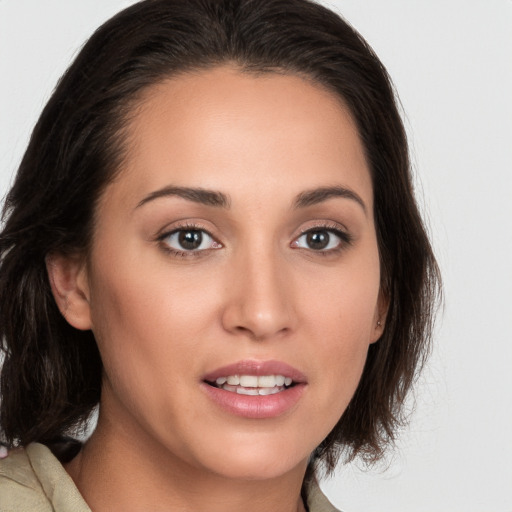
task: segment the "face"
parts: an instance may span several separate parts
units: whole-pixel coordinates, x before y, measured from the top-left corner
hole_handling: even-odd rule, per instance
[[[340,419],[359,382],[369,345],[381,335],[382,305],[379,296],[379,258],[374,225],[372,183],[360,140],[351,116],[335,95],[298,77],[273,74],[255,77],[226,67],[168,80],[148,90],[129,126],[129,152],[118,178],[108,186],[99,203],[92,249],[83,276],[90,326],[95,334],[104,364],[104,379],[100,422],[108,423],[115,435],[135,435],[139,442],[167,454],[180,464],[232,478],[271,478],[305,465],[309,455]]]

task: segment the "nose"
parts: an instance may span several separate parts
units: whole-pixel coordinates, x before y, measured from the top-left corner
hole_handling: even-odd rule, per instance
[[[270,251],[266,254],[258,253],[240,255],[232,267],[232,273],[222,314],[222,321],[224,329],[234,334],[245,336],[254,340],[262,340],[285,335],[293,330],[296,324],[296,318],[293,302],[293,285],[285,262]]]

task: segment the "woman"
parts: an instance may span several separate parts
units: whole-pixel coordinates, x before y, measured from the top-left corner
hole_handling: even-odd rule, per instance
[[[335,511],[318,489],[314,472],[333,469],[340,455],[375,460],[381,456],[401,419],[401,406],[427,351],[439,273],[412,194],[406,139],[387,72],[361,37],[333,12],[306,0],[150,0],[134,4],[101,27],[90,39],[59,84],[37,124],[4,209],[5,226],[1,236],[0,321],[5,357],[2,373],[1,427],[5,443],[13,449],[0,464],[0,510],[240,510]],[[99,403],[98,425],[83,446],[69,437],[79,433]]]

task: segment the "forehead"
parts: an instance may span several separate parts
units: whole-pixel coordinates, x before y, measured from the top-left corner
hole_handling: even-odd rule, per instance
[[[121,181],[131,181],[134,193],[150,192],[164,186],[191,186],[225,190],[229,194],[242,195],[280,191],[281,196],[298,194],[302,190],[324,185],[348,185],[359,190],[371,207],[372,196],[370,176],[356,126],[348,109],[337,95],[310,81],[295,75],[272,73],[259,74],[245,73],[230,67],[221,67],[182,75],[152,86],[146,90],[127,127],[129,144],[126,160],[121,175]]]

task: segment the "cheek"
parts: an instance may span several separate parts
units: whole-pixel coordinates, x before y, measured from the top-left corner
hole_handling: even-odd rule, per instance
[[[378,305],[380,286],[380,277],[378,253],[376,248],[367,255],[360,253],[348,256],[336,269],[319,270],[316,275],[310,272],[302,285],[304,305],[303,309],[307,312],[311,322],[316,322],[319,329],[326,331],[326,339],[336,338],[341,341],[341,345],[348,347],[353,344],[368,344],[370,336],[373,331]]]
[[[378,254],[376,244],[372,251],[368,251],[366,256],[359,253],[357,258],[347,258],[336,274],[322,280],[319,275],[315,281],[322,283],[322,287],[315,287],[310,283],[304,287],[313,291],[303,307],[308,313],[310,333],[314,333],[314,354],[322,366],[321,371],[322,378],[321,384],[325,390],[326,404],[330,399],[342,404],[343,408],[347,405],[359,382],[365,363],[369,346],[373,342],[378,308],[380,275]]]
[[[136,260],[128,262],[118,258],[114,266],[103,261],[99,263],[92,279],[91,312],[93,331],[97,341],[104,367],[104,392],[108,395],[109,415],[123,415],[118,407],[122,404],[122,410],[136,417],[141,424],[146,424],[150,418],[150,424],[167,425],[171,418],[180,417],[177,412],[187,410],[187,401],[175,398],[182,396],[186,398],[184,372],[193,370],[193,358],[199,338],[197,316],[205,313],[204,301],[195,301],[193,309],[187,298],[192,295],[192,290],[184,285],[179,291],[180,283],[170,284],[157,265],[140,265]]]
[[[212,324],[214,313],[212,304],[219,303],[214,291],[218,288],[187,278],[186,273],[170,274],[168,264],[157,261],[140,261],[136,258],[123,260],[119,256],[115,259],[103,258],[92,272],[91,314],[94,332],[106,368],[119,368],[132,375],[141,375],[145,372],[152,376],[158,373],[158,368],[167,369],[167,381],[186,363],[190,364],[190,355],[202,339],[201,332]],[[199,284],[202,289],[198,291]]]

